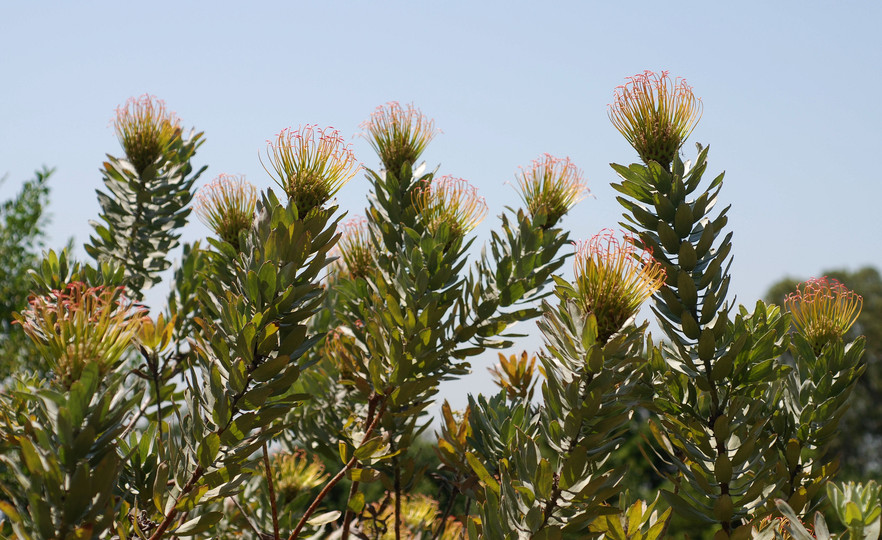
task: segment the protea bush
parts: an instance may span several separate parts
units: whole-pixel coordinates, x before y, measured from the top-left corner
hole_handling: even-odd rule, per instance
[[[582,172],[570,159],[544,154],[515,174],[522,208],[493,209],[473,184],[451,175],[437,176],[417,161],[440,130],[415,106],[386,103],[361,126],[378,159],[376,169],[360,164],[340,131],[311,125],[282,130],[268,141],[262,164],[279,188],[259,192],[239,176],[223,175],[196,190],[192,164],[203,133],[184,135],[180,120],[152,95],[128,101],[114,124],[124,153],[104,163],[100,218],[86,251],[93,261],[76,261],[66,252],[48,252],[33,273],[33,296],[17,317],[43,363],[4,382],[0,402],[0,537],[21,539],[200,538],[460,539],[878,538],[882,511],[877,484],[834,484],[838,460],[828,451],[852,389],[863,371],[863,338],[847,341],[862,300],[840,283],[822,277],[799,286],[781,307],[759,302],[751,309],[731,304],[729,288],[733,246],[725,209],[718,209],[724,174],[707,181],[708,147],[685,163],[679,154],[702,114],[702,104],[684,80],[644,71],[616,90],[608,114],[641,160],[628,166],[613,164],[625,230],[578,231],[575,243],[561,223],[588,192]],[[437,433],[428,435],[440,385],[469,373],[474,356],[495,353],[500,363],[490,368],[496,391],[472,395],[464,412],[443,401]],[[192,209],[212,233],[212,238],[184,246],[165,308],[143,305],[143,290],[158,283]],[[334,196],[352,181],[366,181],[371,191],[362,217],[345,217]],[[648,490],[632,491],[629,449],[638,448],[656,477]],[[534,320],[545,343],[539,352],[515,349],[514,337]],[[498,213],[480,256],[475,256],[476,226],[492,212]],[[819,509],[848,529],[837,537]],[[573,256],[573,280],[561,278],[561,268]],[[653,317],[663,336],[653,340],[646,317]]]

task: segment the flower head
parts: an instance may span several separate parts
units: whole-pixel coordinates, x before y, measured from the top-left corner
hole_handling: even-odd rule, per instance
[[[181,134],[180,122],[173,112],[167,111],[165,103],[154,96],[146,94],[138,98],[131,98],[123,105],[116,109],[116,116],[113,123],[116,134],[124,150],[128,160],[140,175],[148,166],[156,162],[173,140]]]
[[[372,252],[372,242],[367,220],[363,217],[358,216],[346,221],[342,225],[342,235],[337,245],[342,260],[345,265],[345,270],[352,278],[365,277],[374,263]]]
[[[616,88],[614,104],[609,105],[609,116],[612,122],[634,148],[644,162],[655,161],[667,168],[673,160],[677,152],[694,128],[702,114],[702,101],[695,97],[690,86],[681,78],[671,79],[667,71],[662,71],[660,75],[648,70],[629,78],[629,82]]]
[[[544,156],[534,161],[530,169],[523,169],[517,176],[518,183],[522,197],[531,215],[544,214],[547,218],[547,225],[552,226],[567,212],[589,192],[583,180],[582,172],[573,164],[569,158],[560,159],[546,153]]]
[[[605,229],[588,241],[577,244],[574,265],[578,298],[586,312],[594,313],[597,323],[600,342],[605,342],[639,311],[639,306],[665,283],[665,272],[661,264],[654,260],[650,250],[637,251],[632,238],[626,234],[622,242],[617,240],[613,231]]]
[[[102,376],[115,366],[139,330],[145,311],[132,303],[124,296],[122,287],[88,287],[82,282],[72,282],[63,289],[51,291],[48,295],[32,297],[27,310],[15,316],[17,321],[32,340],[49,364],[57,380],[66,388],[79,379],[86,365],[96,363]]]
[[[215,232],[221,239],[239,249],[239,233],[249,228],[253,222],[257,198],[257,189],[242,177],[231,175],[222,174],[210,183],[204,186],[197,192],[194,210],[200,221]]]
[[[476,188],[465,180],[449,176],[445,176],[437,180],[416,188],[413,194],[413,201],[428,230],[434,234],[443,224],[447,224],[455,237],[462,237],[477,226],[485,218],[487,211],[487,204],[483,197],[479,196]]]
[[[371,145],[380,157],[385,168],[397,174],[404,163],[413,164],[419,157],[438,132],[434,126],[434,121],[424,116],[419,109],[410,104],[403,107],[397,102],[390,102],[377,108],[368,120],[361,124]]]
[[[813,278],[798,286],[796,291],[785,298],[784,305],[791,312],[793,323],[801,333],[809,342],[818,354],[825,344],[833,340],[841,339],[856,321],[862,308],[862,297],[847,288],[840,282],[831,278],[823,277],[818,279]]]
[[[325,471],[325,467],[317,457],[310,458],[304,450],[296,450],[291,453],[280,453],[275,455],[273,461],[273,470],[279,497],[286,502],[292,501],[297,495],[323,484],[329,475]]]
[[[322,129],[314,125],[306,125],[295,130],[287,129],[281,131],[273,141],[267,141],[266,155],[269,162],[269,168],[261,161],[265,169],[279,185],[296,205],[300,215],[304,216],[314,208],[320,207],[338,192],[340,188],[355,176],[360,168],[350,146],[345,143],[338,130],[330,127]]]

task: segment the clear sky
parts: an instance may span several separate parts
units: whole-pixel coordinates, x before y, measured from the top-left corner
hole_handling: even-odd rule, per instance
[[[695,155],[693,141],[710,145],[708,176],[727,171],[720,204],[732,204],[729,226],[735,231],[732,290],[739,303],[753,304],[772,282],[787,274],[808,278],[830,268],[882,267],[879,171],[874,168],[882,147],[882,31],[882,2],[365,2],[6,2],[0,4],[0,175],[9,174],[0,188],[0,199],[8,199],[41,164],[57,168],[52,180],[50,246],[60,246],[73,235],[81,257],[99,208],[93,192],[101,187],[99,169],[105,154],[122,155],[110,124],[115,107],[131,96],[151,93],[165,100],[187,126],[204,131],[206,140],[193,163],[209,166],[199,185],[222,173],[242,174],[261,188],[272,184],[257,160],[268,139],[285,127],[309,123],[333,126],[352,139],[357,157],[371,168],[379,163],[364,140],[354,137],[373,109],[387,101],[414,102],[443,131],[423,157],[442,173],[469,179],[488,200],[492,216],[476,231],[481,242],[498,222],[496,215],[519,200],[509,184],[518,168],[545,152],[572,158],[584,171],[594,196],[580,203],[564,223],[578,240],[619,222],[621,211],[609,184],[616,177],[607,164],[636,162],[637,156],[609,122],[606,111],[616,85],[646,68],[686,78],[704,102],[704,116],[684,149],[687,158]],[[460,406],[466,391],[487,390],[484,369],[492,357],[480,359],[469,382],[444,391]],[[340,206],[358,214],[365,205],[367,182],[358,177],[339,194]],[[198,239],[209,232],[195,220],[185,231],[184,240]],[[159,303],[169,288],[164,283],[147,299]]]

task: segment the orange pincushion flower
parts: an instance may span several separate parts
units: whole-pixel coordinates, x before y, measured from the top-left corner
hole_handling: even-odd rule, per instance
[[[301,217],[305,216],[311,209],[320,207],[333,197],[343,186],[357,174],[361,167],[358,163],[351,149],[337,130],[331,127],[321,129],[314,125],[306,125],[295,130],[287,129],[281,131],[274,141],[267,141],[266,155],[269,162],[270,168],[261,161],[264,168],[294,202]]]
[[[419,109],[410,104],[403,107],[397,102],[389,102],[375,110],[369,119],[361,124],[371,145],[381,158],[385,168],[397,174],[404,163],[413,164],[419,157],[438,132],[434,126],[434,121],[424,116]]]
[[[462,237],[477,226],[485,218],[487,211],[487,205],[485,200],[477,194],[477,189],[465,180],[449,176],[446,176],[417,188],[413,194],[413,201],[428,230],[434,234],[443,224],[447,224],[455,237]]]
[[[117,108],[114,123],[114,129],[129,161],[140,175],[150,165],[156,162],[168,146],[181,133],[180,122],[173,112],[167,111],[165,103],[154,96],[146,94],[138,98],[131,98],[123,105]]]
[[[639,311],[640,305],[664,284],[666,275],[662,265],[653,259],[651,251],[637,249],[632,238],[626,234],[622,242],[617,240],[613,231],[605,229],[588,241],[577,244],[574,266],[578,299],[587,313],[594,313],[597,323],[600,342],[605,342]]]
[[[655,161],[666,168],[671,164],[677,152],[696,125],[702,114],[702,101],[695,97],[690,86],[681,78],[671,79],[667,71],[663,71],[659,75],[649,70],[629,78],[629,82],[616,88],[614,104],[609,105],[609,117],[614,125],[635,149],[644,162]]]
[[[135,305],[124,296],[122,287],[88,287],[82,282],[74,282],[59,290],[54,290],[44,296],[37,296],[30,299],[28,308],[15,318],[48,363],[57,380],[66,388],[79,379],[86,365],[96,363],[102,376],[114,367],[137,334],[146,310]]]
[[[796,291],[785,298],[784,305],[791,312],[793,323],[801,333],[809,342],[818,354],[825,344],[833,340],[841,339],[856,321],[862,308],[862,297],[847,288],[840,282],[831,278],[823,277],[819,279],[813,278],[798,286]]]
[[[540,158],[534,161],[530,169],[522,169],[517,178],[521,196],[532,216],[542,213],[547,217],[547,225],[552,226],[567,212],[589,192],[584,182],[582,173],[569,158],[558,159],[547,153]]]
[[[239,239],[239,233],[249,228],[253,222],[257,198],[257,189],[242,177],[231,175],[221,174],[212,182],[204,186],[197,192],[194,210],[199,219],[222,239],[240,250]]]

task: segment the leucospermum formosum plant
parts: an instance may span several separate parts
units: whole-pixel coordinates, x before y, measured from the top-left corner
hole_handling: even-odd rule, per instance
[[[643,73],[618,90],[609,111],[614,123],[644,160],[644,164],[612,165],[622,181],[612,186],[624,195],[618,199],[626,210],[624,226],[637,235],[639,245],[649,248],[666,270],[666,282],[654,298],[653,311],[669,341],[651,361],[655,397],[650,407],[658,414],[651,427],[660,453],[667,456],[673,488],[662,493],[675,513],[697,530],[706,525],[717,529],[714,538],[750,538],[751,523],[774,510],[774,497],[789,499],[799,512],[817,493],[809,487],[821,483],[831,472],[822,461],[808,469],[806,464],[824,453],[814,442],[834,433],[838,416],[829,416],[817,423],[807,402],[843,406],[851,386],[862,368],[857,367],[862,345],[860,340],[845,349],[840,339],[823,350],[837,358],[830,372],[790,364],[781,358],[790,343],[789,318],[776,307],[758,302],[752,314],[742,307],[735,312],[727,302],[732,232],[724,234],[727,209],[713,213],[723,181],[722,173],[702,188],[708,149],[700,147],[694,163],[683,163],[677,152],[699,117],[702,107],[684,81],[672,81],[664,71],[661,75]],[[811,387],[828,388],[831,379],[840,380],[836,402],[826,392],[815,402]],[[811,325],[804,321],[792,338],[797,354],[806,354],[803,333]],[[797,319],[821,315],[807,306],[793,310]]]
[[[342,517],[341,536],[366,535],[379,538],[378,520],[388,520],[383,527],[394,539],[412,532],[405,520],[407,496],[425,477],[411,448],[428,425],[425,410],[431,404],[441,381],[457,378],[468,371],[467,359],[489,348],[508,347],[507,326],[539,315],[535,302],[546,294],[543,289],[566,256],[559,253],[568,236],[555,225],[578,199],[578,192],[558,207],[559,213],[551,217],[542,209],[503,213],[501,231],[492,235],[489,251],[466,271],[472,229],[486,217],[487,203],[467,181],[449,176],[436,178],[414,162],[435,134],[434,125],[416,109],[392,103],[378,109],[364,128],[384,167],[381,171],[366,170],[372,189],[365,221],[351,230],[340,244],[342,269],[333,275],[329,316],[314,321],[340,336],[314,377],[305,377],[299,391],[333,397],[333,403],[320,398],[295,412],[300,432],[292,436],[292,443],[303,443],[330,457],[340,457],[349,480],[348,501]],[[449,467],[439,472],[450,491],[442,505],[447,511],[429,527],[430,535],[451,534],[448,517],[457,500],[470,497],[460,489],[474,490],[474,483],[463,482],[470,472]],[[387,494],[372,502],[370,494],[377,492],[376,484]],[[327,430],[337,430],[339,438],[327,438]],[[366,447],[365,433],[376,435]],[[542,185],[532,191],[542,195]]]
[[[169,111],[161,100],[148,94],[137,99],[133,98],[117,109],[113,125],[125,155],[124,159],[108,156],[102,170],[103,181],[108,193],[98,191],[98,198],[101,208],[101,222],[92,221],[96,233],[85,246],[86,252],[100,263],[114,264],[123,270],[125,277],[124,283],[133,298],[140,300],[142,291],[159,282],[159,274],[171,266],[166,254],[178,245],[179,229],[185,225],[190,211],[188,205],[193,197],[192,186],[206,167],[194,172],[190,161],[203,141],[203,134],[193,131],[185,135],[175,114]]]
[[[732,234],[726,231],[726,210],[714,211],[723,175],[704,183],[708,150],[701,147],[693,165],[677,155],[702,112],[686,82],[646,72],[619,89],[610,115],[644,163],[616,166],[627,233],[604,232],[575,247],[572,283],[556,275],[569,255],[560,221],[587,192],[581,172],[570,160],[543,155],[515,176],[523,208],[504,210],[483,251],[472,259],[475,228],[488,215],[487,203],[468,181],[429,172],[417,161],[439,131],[417,108],[390,103],[378,108],[363,127],[381,167],[364,171],[371,190],[363,217],[343,222],[333,196],[361,170],[349,146],[333,128],[285,129],[269,142],[261,163],[282,192],[258,192],[241,178],[223,175],[200,190],[193,208],[215,237],[184,247],[165,312],[152,314],[137,301],[166,267],[194,199],[191,160],[203,135],[182,136],[179,120],[148,95],[120,109],[116,125],[126,158],[109,158],[102,172],[108,193],[99,193],[103,220],[86,250],[99,262],[93,266],[50,251],[35,273],[31,306],[16,317],[46,361],[37,374],[21,373],[0,393],[0,536],[19,539],[184,538],[550,539],[773,538],[798,537],[826,495],[853,539],[879,532],[878,488],[872,486],[829,487],[837,464],[826,451],[862,366],[863,340],[843,341],[860,308],[860,299],[832,280],[811,280],[786,300],[785,311],[759,302],[753,312],[728,305]],[[504,360],[493,372],[501,391],[493,396],[471,396],[463,414],[444,404],[437,444],[425,445],[428,414],[442,384],[469,372],[471,358],[493,348]],[[622,488],[629,472],[621,455],[636,419],[649,416],[651,443],[644,449],[667,482],[655,500],[639,500]],[[537,319],[546,350],[511,357],[512,324]],[[642,304],[656,316],[666,340],[656,345],[636,317]]]
[[[664,271],[648,252],[638,252],[628,240],[619,241],[610,230],[576,246],[574,285],[556,277],[558,306],[544,303],[544,318],[539,322],[548,352],[540,356],[546,380],[542,387],[542,403],[522,428],[512,431],[493,414],[492,403],[472,401],[470,423],[475,434],[475,452],[468,457],[484,485],[483,502],[480,507],[480,519],[471,523],[469,537],[494,539],[536,538],[560,538],[564,535],[588,535],[591,523],[610,512],[607,502],[617,495],[624,470],[616,467],[607,459],[618,445],[642,393],[639,386],[643,370],[646,323],[638,327],[633,320],[642,302],[651,296],[664,282]]]

